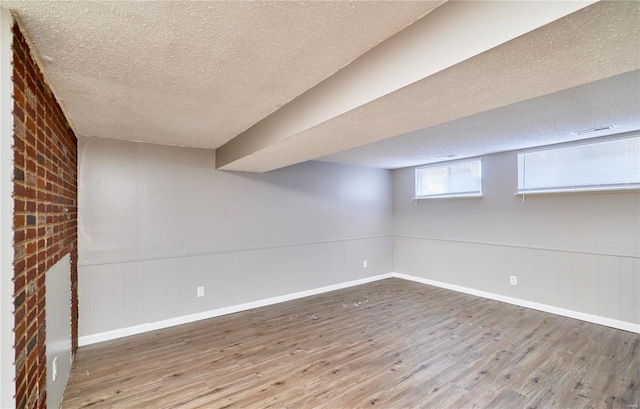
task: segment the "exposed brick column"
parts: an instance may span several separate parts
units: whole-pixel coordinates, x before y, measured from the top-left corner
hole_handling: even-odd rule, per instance
[[[28,46],[17,25],[14,25],[13,60],[14,106],[14,215],[13,221],[14,235],[14,281],[16,377],[16,404],[18,408],[37,408],[46,406],[46,371],[45,272],[66,254],[70,254],[71,262],[72,320],[71,324],[73,354],[77,346],[77,141],[61,109],[33,59]]]

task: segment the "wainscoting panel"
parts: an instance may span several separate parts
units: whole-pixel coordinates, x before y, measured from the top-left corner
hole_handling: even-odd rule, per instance
[[[234,306],[385,274],[392,271],[393,238],[388,236],[231,252],[191,255],[144,260],[79,266],[79,290],[80,314],[79,335],[83,337]],[[203,285],[205,292],[204,297],[196,297],[196,288]],[[367,260],[367,268],[363,268],[362,260]]]
[[[394,268],[396,272],[433,281],[477,290],[497,295],[577,312],[640,325],[640,265],[638,257],[601,255],[576,252],[525,248],[491,244],[463,242],[400,236],[395,236],[394,241]],[[517,276],[517,286],[511,286],[508,278],[512,275]]]

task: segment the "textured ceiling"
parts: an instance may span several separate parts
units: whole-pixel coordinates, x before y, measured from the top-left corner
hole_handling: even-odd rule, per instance
[[[640,129],[640,70],[627,73],[470,116],[325,157],[318,160],[354,165],[391,169],[506,151],[632,131]],[[613,129],[599,132],[577,135],[573,132],[596,127],[603,125],[614,125]]]
[[[361,56],[344,68],[219,148],[216,153],[216,164],[220,169],[247,170],[244,165],[258,157],[244,159],[248,156],[269,152],[268,148],[286,141],[290,137],[324,123],[441,71],[571,13],[587,5],[585,2],[556,2],[542,6],[536,2],[448,2]],[[286,158],[295,159],[296,151],[290,151]]]
[[[301,1],[278,2],[198,1],[2,1],[2,5],[14,11],[39,58],[45,75],[78,135],[207,148],[216,148],[332,74],[360,55],[438,6],[442,1],[313,2]]]
[[[639,2],[599,2],[472,58],[307,130],[241,159],[223,169],[262,172],[331,154],[511,104],[613,76],[640,68],[640,17]],[[485,146],[488,151],[497,151],[493,147]],[[451,149],[460,143],[454,142]]]
[[[590,95],[611,99],[606,87],[618,88],[630,103],[640,63],[640,2],[636,1],[511,2],[380,1],[284,1],[30,1],[0,0],[1,5],[13,9],[49,82],[78,135],[217,149],[219,154],[234,150],[232,157],[219,164],[223,169],[262,172],[317,158],[325,160],[379,167],[396,167],[429,162],[452,153],[462,157],[556,141],[552,135],[572,130],[616,122],[618,132],[636,125],[628,104],[617,110],[615,100],[599,110]],[[244,145],[243,135],[253,130],[253,145]],[[584,107],[591,115],[567,108],[566,104]],[[368,70],[356,70],[362,61],[371,63]],[[423,27],[428,35],[421,37],[416,27]],[[619,115],[605,122],[606,112]],[[527,117],[549,120],[528,123]],[[294,118],[283,125],[279,118]],[[560,108],[544,114],[554,104]]]

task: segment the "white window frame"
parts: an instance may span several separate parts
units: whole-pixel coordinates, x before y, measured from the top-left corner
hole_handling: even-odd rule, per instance
[[[423,199],[454,198],[476,198],[482,196],[482,162],[481,157],[474,157],[476,158],[471,158],[452,161],[442,162],[421,166],[415,169],[414,176],[415,180],[414,191],[414,200]],[[450,192],[439,194],[431,194],[419,195],[419,172],[424,169],[433,168],[448,168],[450,172],[452,166],[468,163],[475,163],[478,162],[480,174],[479,176],[480,182],[480,186],[478,191],[462,192]]]
[[[598,144],[617,140],[630,139],[640,139],[640,134],[636,133],[629,133],[615,136],[584,140],[560,144],[549,145],[525,150],[517,152],[517,188],[516,195],[546,194],[580,192],[599,192],[629,190],[640,190],[640,183],[619,183],[584,185],[562,186],[557,186],[539,187],[531,189],[526,189],[526,154],[537,152],[550,151],[574,147]]]

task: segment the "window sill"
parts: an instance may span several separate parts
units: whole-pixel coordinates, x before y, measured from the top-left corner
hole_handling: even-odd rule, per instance
[[[518,192],[514,193],[514,196],[551,195],[561,195],[584,194],[608,194],[631,193],[636,193],[640,192],[640,187],[627,187],[623,188],[614,188],[592,189],[555,189],[532,191]]]
[[[483,196],[480,192],[479,194],[474,194],[452,195],[448,195],[450,194],[444,195],[422,196],[414,197],[413,200],[434,199],[454,199],[458,198],[465,199],[480,198]]]

